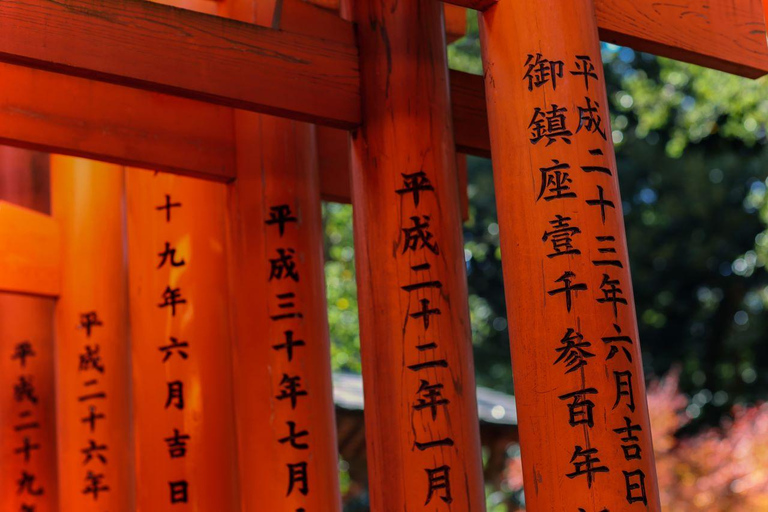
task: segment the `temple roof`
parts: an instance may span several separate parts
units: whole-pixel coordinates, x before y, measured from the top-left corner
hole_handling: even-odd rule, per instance
[[[478,412],[481,423],[500,425],[517,425],[515,398],[510,395],[484,387],[478,386],[477,390]],[[350,411],[362,411],[364,407],[363,386],[362,376],[354,373],[333,373],[333,386],[334,402],[336,407]]]

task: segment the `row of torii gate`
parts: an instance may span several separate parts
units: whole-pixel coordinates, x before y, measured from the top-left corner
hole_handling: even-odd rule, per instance
[[[352,200],[354,214],[371,510],[375,511],[481,511],[485,508],[461,230],[462,197],[456,152],[493,156],[527,506],[530,511],[605,511],[660,510],[599,39],[755,78],[768,72],[764,14],[760,0],[451,0],[479,12],[485,78],[447,70],[443,5],[437,0],[364,0],[303,2],[299,0],[179,0],[172,6],[137,0],[1,0],[0,13],[0,141],[6,144],[98,160],[51,156],[52,217],[3,203],[0,207],[0,289],[4,292],[2,309],[0,502],[4,511],[41,510],[339,511],[340,505],[323,273],[320,199]],[[55,344],[49,333],[52,304],[32,297],[55,297]],[[464,14],[451,5],[447,18]]]

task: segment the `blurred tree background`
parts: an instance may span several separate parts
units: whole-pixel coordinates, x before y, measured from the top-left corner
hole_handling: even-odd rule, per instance
[[[734,405],[764,400],[768,394],[768,276],[765,266],[768,255],[768,220],[766,130],[768,119],[768,81],[754,81],[636,52],[606,44],[603,53],[617,156],[639,324],[647,378],[662,376],[675,367],[679,368],[679,385],[687,397],[685,431],[694,432],[718,423],[732,411]],[[492,173],[489,159],[469,158],[470,220],[463,226],[478,383],[510,394],[513,390]],[[351,213],[349,205],[325,204],[326,266],[334,369],[360,372]],[[451,68],[481,74],[476,18],[470,15],[468,36],[449,47]]]

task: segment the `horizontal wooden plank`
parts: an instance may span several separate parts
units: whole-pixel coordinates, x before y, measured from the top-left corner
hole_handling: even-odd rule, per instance
[[[462,7],[481,11],[485,10],[493,5],[497,3],[498,0],[443,0],[447,3]]]
[[[357,126],[360,120],[360,99],[357,48],[344,43],[351,37],[346,33],[336,40],[265,28],[223,18],[139,0],[7,0],[0,2],[0,60],[139,88],[143,88],[260,112],[346,128]]]
[[[601,40],[647,52],[751,78],[756,78],[768,74],[768,48],[762,0],[681,0],[669,1],[647,0],[596,0],[596,10]]]
[[[235,171],[233,109],[165,94],[135,89],[0,62],[0,133],[0,143],[49,152],[89,158],[131,166],[142,167],[222,181],[234,179]]]
[[[477,156],[490,157],[490,142],[483,77],[457,71],[451,70],[450,75],[451,95],[455,143],[459,151]]]
[[[140,167],[220,181],[235,179],[233,109],[173,96],[8,64],[0,64],[0,108],[0,144],[88,158],[135,167]],[[451,70],[451,83],[456,144],[460,151],[483,156],[490,154],[482,77]],[[319,127],[320,167],[329,171],[322,173],[323,198],[344,202],[350,201],[346,136],[341,130]],[[336,173],[343,167],[344,176]]]
[[[444,6],[445,30],[447,43],[449,44],[465,36],[467,29],[467,14],[466,9],[458,6],[446,3]]]
[[[317,126],[316,134],[321,195],[324,200],[342,203],[351,203],[350,160],[349,132],[327,127]]]
[[[3,249],[0,253],[0,292],[10,292],[53,297],[58,296],[60,288],[60,230],[57,222],[52,217],[0,200],[0,245]]]

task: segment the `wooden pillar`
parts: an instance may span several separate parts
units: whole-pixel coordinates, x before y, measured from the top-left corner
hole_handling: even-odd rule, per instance
[[[357,0],[352,7],[358,30],[364,118],[362,126],[352,137],[352,189],[365,401],[365,414],[371,505],[373,512],[429,510],[484,511],[484,502],[476,396],[470,334],[454,142],[452,133],[441,3],[430,0]]]
[[[237,161],[237,179],[229,188],[234,345],[240,476],[244,483],[241,494],[242,512],[278,511],[341,512],[338,463],[338,449],[333,400],[324,265],[318,157],[314,125],[238,110],[235,114]],[[275,1],[229,0],[222,3],[223,14],[247,22],[270,26],[274,18]]]
[[[142,510],[238,510],[234,420],[225,239],[226,185],[130,168],[126,175],[128,224],[130,311],[131,322],[134,406],[137,458],[137,509]]]
[[[272,117],[246,114],[238,118],[238,179],[230,188],[230,213],[233,248],[232,287],[235,304],[235,352],[237,413],[239,429],[241,478],[251,484],[242,488],[243,511],[278,510],[339,511],[341,507],[338,478],[338,460],[331,379],[329,341],[324,281],[320,195],[313,126]]]
[[[524,2],[502,0],[481,15],[481,35],[504,270],[527,510],[605,511],[660,510],[643,373],[620,198],[593,1],[540,0],[534,8]]]
[[[1,293],[0,298],[0,377],[2,388],[0,396],[0,490],[0,511],[16,512],[30,506],[40,512],[55,512],[58,508],[56,457],[55,402],[53,354],[53,299],[15,294]],[[50,211],[47,156],[16,148],[0,147],[0,199],[43,212]]]
[[[51,159],[52,212],[62,229],[62,276],[61,293],[56,308],[56,375],[60,505],[62,510],[95,511],[132,511],[134,502],[133,462],[129,379],[130,371],[127,313],[127,275],[125,246],[124,181],[122,167],[82,159],[53,155]]]

